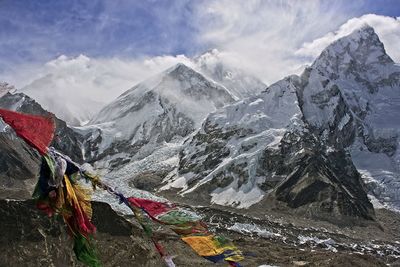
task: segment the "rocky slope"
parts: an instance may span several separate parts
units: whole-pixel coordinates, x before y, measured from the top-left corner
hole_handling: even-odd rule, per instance
[[[372,28],[366,26],[328,46],[317,60],[300,77],[292,76],[276,83],[259,95],[223,108],[208,116],[202,127],[192,138],[188,139],[179,159],[179,167],[167,177],[163,189],[180,188],[183,196],[198,200],[200,195],[204,202],[243,208],[247,208],[258,202],[269,208],[278,200],[302,214],[313,217],[330,217],[346,221],[348,217],[374,218],[373,208],[367,197],[363,183],[367,181],[368,193],[385,203],[398,201],[398,146],[398,117],[400,93],[399,80],[399,68],[386,54],[382,44]],[[363,166],[378,169],[380,173],[363,170]],[[388,159],[367,165],[376,157]],[[363,174],[363,182],[357,170]]]
[[[398,115],[400,110],[400,68],[385,52],[383,45],[371,27],[366,26],[335,42],[325,49],[319,57],[305,74],[310,82],[302,90],[304,116],[309,123],[318,130],[321,138],[335,148],[346,148],[350,153],[354,163],[366,182],[371,196],[380,200],[384,205],[394,208],[399,208],[400,171],[398,167],[400,162],[399,145],[400,119]]]
[[[393,222],[394,216],[378,212],[378,219],[382,224],[381,228],[374,225],[346,229],[323,224],[317,228],[309,226],[316,223],[296,217],[273,218],[272,214],[265,218],[256,218],[204,207],[196,210],[213,230],[230,238],[242,249],[246,256],[242,266],[263,266],[263,264],[278,266],[383,266],[399,264],[400,254],[398,224]],[[33,201],[0,200],[0,222],[3,230],[0,240],[0,248],[2,252],[0,259],[0,266],[84,266],[76,261],[72,248],[72,242],[66,233],[61,218],[49,218],[34,207]],[[122,217],[104,203],[93,202],[93,220],[97,227],[96,244],[99,256],[103,266],[145,266],[149,267],[164,266],[151,242],[132,218]],[[172,232],[164,228],[155,228],[157,237],[174,259],[177,267],[192,266],[226,266],[226,264],[213,264],[198,256]]]
[[[74,258],[72,247],[73,243],[67,233],[61,218],[49,218],[41,212],[35,208],[34,202],[30,200],[24,201],[14,201],[0,200],[0,222],[2,226],[2,234],[0,240],[0,245],[2,252],[0,260],[0,266],[84,266]],[[138,266],[159,266],[163,264],[155,249],[153,249],[151,241],[146,238],[138,225],[134,225],[118,215],[105,203],[93,202],[94,215],[93,220],[97,227],[96,244],[99,256],[104,266],[132,265],[133,261]]]
[[[36,180],[40,162],[40,158],[39,154],[21,139],[17,137],[13,130],[0,119],[0,181],[1,185],[0,196],[3,198],[13,198],[24,199],[31,195]],[[80,146],[80,136],[66,125],[64,121],[54,117],[56,124],[56,136],[51,145],[69,155],[78,162],[82,162],[82,152]],[[50,113],[44,110],[39,104],[29,97],[21,93],[13,94],[8,93],[0,98],[0,108],[12,110],[24,113],[40,115],[50,115]]]
[[[0,132],[0,188],[1,186],[0,194],[0,198],[6,198],[25,199],[30,197],[37,179],[36,178],[39,168],[40,160],[39,155],[28,146],[24,141],[17,138],[11,133]]]

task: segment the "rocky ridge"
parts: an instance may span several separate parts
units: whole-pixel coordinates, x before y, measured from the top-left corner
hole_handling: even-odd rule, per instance
[[[384,51],[383,45],[371,27],[366,26],[328,46],[311,67],[307,68],[301,76],[291,76],[272,85],[259,95],[228,106],[209,115],[199,131],[187,141],[180,155],[178,168],[165,179],[166,185],[161,189],[181,188],[180,192],[185,198],[200,197],[206,203],[246,208],[257,203],[263,203],[262,207],[274,207],[271,202],[281,201],[297,212],[320,218],[324,214],[346,222],[348,215],[369,219],[374,219],[373,209],[366,192],[384,203],[395,202],[398,197],[398,172],[389,172],[393,177],[366,177],[355,151],[355,146],[361,146],[369,154],[389,157],[387,161],[375,163],[385,170],[398,160],[398,117],[393,117],[399,109],[399,68]],[[358,171],[362,174],[362,181]]]

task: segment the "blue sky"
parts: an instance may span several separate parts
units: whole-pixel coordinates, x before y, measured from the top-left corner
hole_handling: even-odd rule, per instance
[[[198,0],[193,1],[183,0],[122,1],[102,0],[51,0],[0,0],[0,57],[3,67],[6,63],[13,64],[26,61],[46,61],[61,54],[72,55],[85,54],[92,57],[101,56],[124,56],[175,54],[192,54],[207,48],[207,44],[200,42],[196,37],[201,29],[201,21],[196,21],[196,12],[208,1]],[[345,13],[348,17],[371,13],[392,16],[400,16],[400,4],[398,0],[384,0],[350,1],[322,1],[324,9],[329,10],[334,2],[338,12]]]
[[[35,76],[35,71],[47,62],[51,61],[62,55],[73,58],[82,54],[92,59],[117,58],[125,60],[159,56],[184,54],[190,57],[214,47],[237,56],[242,65],[269,83],[293,70],[290,65],[297,67],[306,63],[311,59],[299,57],[293,60],[292,54],[305,44],[336,30],[352,18],[360,17],[365,14],[374,14],[392,17],[400,17],[400,0],[249,0],[89,0],[0,0],[0,80],[7,79],[20,85],[29,81],[20,82],[22,76]],[[262,70],[268,61],[269,68]],[[371,18],[363,19],[369,22]]]
[[[85,54],[92,57],[101,56],[135,56],[143,54],[150,55],[186,53],[190,53],[199,46],[193,43],[197,31],[191,24],[193,2],[183,0],[175,1],[137,1],[63,0],[46,1],[42,0],[0,0],[0,58],[3,64],[8,61],[14,62],[35,61],[46,61],[60,54],[73,55]]]
[[[269,84],[292,74],[298,74],[317,57],[326,46],[367,23],[372,26],[384,44],[387,52],[396,62],[400,62],[400,0],[114,0],[0,0],[0,81],[8,82],[24,92],[28,92],[40,103],[40,99],[52,96],[72,108],[77,107],[76,113],[81,112],[79,103],[85,98],[87,108],[90,101],[105,104],[138,83],[178,63],[191,64],[190,58],[212,48],[218,48],[214,62],[221,62],[227,66],[241,69]]]
[[[370,13],[395,17],[399,17],[400,15],[400,2],[397,0],[371,0],[367,1],[360,1],[356,4],[355,8],[358,9],[358,12],[360,15],[366,13]]]

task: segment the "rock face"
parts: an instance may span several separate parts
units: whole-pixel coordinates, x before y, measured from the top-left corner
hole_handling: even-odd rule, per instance
[[[369,219],[374,219],[373,208],[367,197],[366,191],[385,203],[398,205],[399,172],[397,168],[399,161],[398,143],[400,102],[399,67],[386,55],[383,45],[371,27],[366,26],[328,46],[316,60],[300,77],[291,76],[270,86],[267,90],[259,95],[225,107],[209,115],[199,131],[187,141],[181,155],[176,173],[172,174],[163,189],[180,188],[183,196],[201,198],[204,202],[243,208],[259,203],[272,206],[271,202],[280,201],[297,212],[316,218],[333,218],[346,220],[348,216]],[[381,173],[368,172],[368,168],[380,169]],[[385,159],[378,162],[370,162],[379,157]],[[363,182],[358,172],[362,174]],[[367,182],[367,188],[362,184]]]
[[[33,200],[19,201],[0,200],[0,223],[2,227],[2,234],[0,238],[0,246],[3,254],[0,260],[0,266],[84,266],[77,261],[72,250],[73,244],[65,229],[61,218],[49,218],[36,209]],[[106,266],[129,266],[133,264],[137,266],[162,266],[161,261],[150,241],[146,239],[140,229],[115,213],[108,204],[93,202],[94,215],[93,220],[97,227],[96,243],[101,261]]]
[[[24,199],[30,197],[37,179],[36,178],[39,168],[40,159],[38,154],[34,151],[23,141],[17,138],[11,133],[7,133],[1,132],[0,135],[0,189],[0,198],[5,198]]]
[[[371,27],[366,26],[335,42],[324,50],[308,72],[310,83],[303,89],[304,115],[307,120],[314,128],[318,128],[323,139],[332,146],[336,148],[344,147],[350,152],[353,162],[367,184],[370,195],[378,199],[385,205],[389,207],[399,208],[400,171],[399,167],[400,159],[399,145],[400,121],[399,113],[400,109],[400,68],[385,52],[384,47]]]
[[[315,136],[305,133],[300,138],[291,133],[287,133],[281,141],[279,157],[281,157],[278,168],[272,170],[285,177],[273,190],[269,197],[280,201],[286,203],[288,207],[295,209],[296,213],[304,214],[309,217],[317,219],[327,220],[337,224],[351,224],[358,218],[369,220],[374,220],[374,211],[372,206],[367,197],[363,183],[359,174],[353,164],[349,155],[343,150],[338,150],[327,153],[325,147],[320,145]],[[263,203],[268,204],[268,197]]]

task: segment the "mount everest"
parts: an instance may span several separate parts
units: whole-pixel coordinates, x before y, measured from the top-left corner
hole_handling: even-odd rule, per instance
[[[140,81],[155,74],[164,66],[168,67],[173,64],[148,60],[144,60],[140,70],[141,76],[137,77],[130,69],[138,67],[122,60],[113,60],[110,67],[101,60],[92,59],[82,54],[72,59],[63,55],[47,63],[38,78],[21,88],[20,92],[28,95],[33,98],[46,109],[51,111],[61,119],[65,121],[70,125],[84,125],[100,111],[102,107],[108,103],[120,93],[132,86],[133,81]],[[240,69],[225,62],[222,52],[215,49],[193,58],[189,58],[182,55],[170,60],[172,62],[181,62],[210,79],[216,81],[222,86],[228,87],[231,93],[238,99],[257,93],[266,88],[265,84],[255,77]],[[114,71],[113,67],[120,69],[121,73]]]

